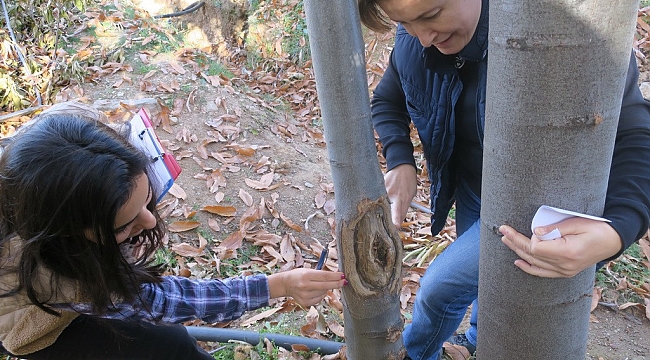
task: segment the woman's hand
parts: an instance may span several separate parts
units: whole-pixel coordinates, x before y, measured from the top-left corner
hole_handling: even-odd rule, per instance
[[[299,268],[288,271],[274,274],[268,276],[269,289],[271,298],[289,296],[302,306],[307,307],[317,304],[325,297],[328,290],[342,287],[347,282],[343,273],[303,268]]]
[[[415,167],[409,164],[403,164],[395,167],[385,174],[384,178],[387,194],[391,204],[391,219],[394,225],[399,228],[403,221],[410,206],[411,202],[415,196],[417,191],[417,176]]]
[[[574,217],[555,224],[534,229],[534,235],[530,239],[508,226],[504,225],[498,228],[503,235],[502,242],[517,254],[521,259],[515,261],[515,265],[528,274],[547,278],[572,277],[588,267],[617,254],[622,249],[622,242],[617,232],[606,222]],[[556,228],[560,231],[562,237],[551,240],[540,240],[537,236],[542,236]]]

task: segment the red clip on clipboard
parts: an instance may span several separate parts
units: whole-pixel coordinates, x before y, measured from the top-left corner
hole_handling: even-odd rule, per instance
[[[148,156],[150,156],[152,161],[150,167],[150,178],[154,191],[158,196],[156,201],[159,202],[171,187],[181,171],[181,169],[177,162],[170,153],[166,153],[154,131],[152,123],[148,115],[144,109],[141,109],[130,122],[131,130],[129,140],[132,144],[141,150]]]

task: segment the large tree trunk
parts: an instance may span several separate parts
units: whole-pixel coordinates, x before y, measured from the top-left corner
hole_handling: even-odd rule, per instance
[[[544,0],[540,1],[496,0],[490,3],[489,59],[485,131],[479,295],[479,322],[478,355],[480,359],[585,359],[594,266],[569,279],[546,279],[527,275],[512,265],[517,256],[501,243],[497,228],[500,224],[508,224],[530,237],[530,222],[537,207],[546,204],[593,215],[602,215],[614,140],[629,59],[638,2],[626,0]]]
[[[350,283],[343,290],[346,349],[347,359],[403,359],[405,355],[401,336],[403,321],[399,306],[399,292],[401,281],[402,243],[392,222],[382,174],[379,167],[370,116],[370,109],[363,41],[356,0],[307,0],[304,2],[314,68],[335,192],[337,226],[336,230],[340,265]]]

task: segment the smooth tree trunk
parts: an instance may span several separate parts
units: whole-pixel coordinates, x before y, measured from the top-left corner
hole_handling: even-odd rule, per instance
[[[638,2],[627,0],[543,0],[539,1],[495,0],[490,3],[489,61],[487,83],[481,223],[480,275],[479,280],[478,359],[585,359],[590,307],[595,267],[591,267],[570,279],[548,279],[531,276],[515,267],[516,254],[501,243],[498,225],[506,224],[531,237],[530,222],[537,208],[544,204],[598,216],[603,212],[609,172],[625,79],[631,52],[632,38]]]
[[[347,359],[403,359],[405,355],[401,335],[403,323],[399,305],[399,294],[401,283],[402,244],[390,216],[390,210],[382,175],[378,162],[371,120],[363,39],[356,0],[305,0],[304,3],[314,69],[336,199],[336,231],[340,265],[349,283],[343,290],[345,333]]]

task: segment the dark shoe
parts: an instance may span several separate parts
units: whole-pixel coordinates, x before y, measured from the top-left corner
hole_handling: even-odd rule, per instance
[[[461,346],[465,347],[472,356],[476,351],[476,346],[470,342],[467,338],[465,334],[457,334],[459,335],[454,335],[445,341],[454,345]]]

